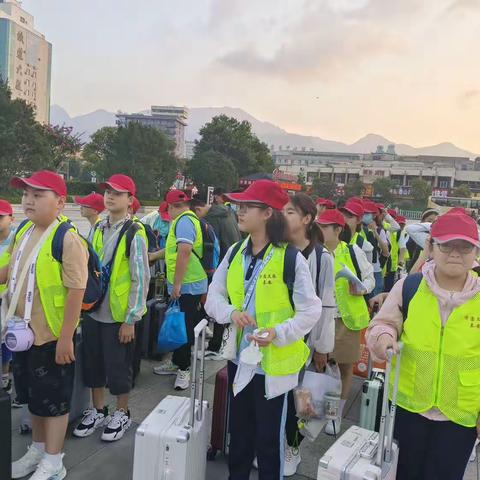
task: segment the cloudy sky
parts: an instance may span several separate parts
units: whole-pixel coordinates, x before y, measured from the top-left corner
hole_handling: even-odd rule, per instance
[[[73,116],[97,109],[137,111],[155,104],[240,107],[262,120],[270,121],[290,131],[351,143],[367,133],[379,133],[399,143],[421,146],[450,141],[480,154],[480,0],[122,0],[23,0],[24,8],[35,15],[37,28],[53,43],[52,101],[62,106]]]

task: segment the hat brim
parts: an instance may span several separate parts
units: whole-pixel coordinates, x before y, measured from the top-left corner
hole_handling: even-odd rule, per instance
[[[41,184],[29,178],[13,177],[10,181],[10,186],[14,188],[21,189],[25,189],[23,188],[29,187],[41,190],[49,190],[53,191],[52,188]]]
[[[104,182],[99,184],[99,188],[103,190],[110,189],[112,189],[118,192],[123,193],[131,193],[129,190],[117,184],[110,182]]]
[[[0,209],[0,216],[8,216],[13,215],[13,211],[11,212],[10,212],[3,210]]]
[[[343,225],[333,221],[329,221],[319,220],[318,217],[315,221],[317,224],[322,225],[337,225],[343,228],[345,227],[345,224]]]
[[[94,209],[95,209],[94,207],[86,203],[85,202],[83,198],[79,196],[74,196],[74,203],[78,205],[88,207]]]
[[[361,217],[365,214],[363,213],[355,212],[348,208],[344,206],[344,207],[339,208],[340,211],[344,211],[348,212],[353,215],[360,218]]]
[[[250,196],[244,192],[241,192],[237,193],[228,193],[224,194],[228,199],[234,202],[239,203],[253,202],[267,205],[265,203],[265,202],[254,198]]]
[[[431,237],[438,243],[442,243],[440,244],[446,243],[450,241],[457,240],[462,240],[467,242],[477,247],[480,247],[480,241],[472,238],[468,236],[460,234],[450,234],[446,235],[443,235],[439,237]]]

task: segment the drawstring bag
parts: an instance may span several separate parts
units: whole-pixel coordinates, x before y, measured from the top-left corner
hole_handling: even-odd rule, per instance
[[[174,351],[184,345],[188,342],[185,320],[185,313],[181,311],[178,300],[174,300],[170,304],[165,314],[164,321],[159,332],[157,341],[158,345],[158,350],[162,353]]]

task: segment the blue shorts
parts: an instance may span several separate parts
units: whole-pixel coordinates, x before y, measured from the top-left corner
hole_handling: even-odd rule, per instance
[[[6,364],[10,362],[12,359],[12,352],[8,349],[4,343],[2,343],[1,346],[1,356],[2,364]]]

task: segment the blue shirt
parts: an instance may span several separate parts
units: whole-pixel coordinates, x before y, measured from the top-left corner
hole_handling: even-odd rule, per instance
[[[0,255],[4,253],[7,250],[14,238],[15,232],[15,230],[11,229],[10,233],[4,241],[0,242]]]
[[[175,232],[177,241],[177,244],[182,243],[193,245],[196,240],[196,232],[194,224],[187,216],[183,216],[177,223]],[[205,279],[187,284],[182,284],[180,293],[182,294],[201,295],[207,293],[208,287],[208,280],[206,277]],[[173,286],[169,281],[167,285],[169,294],[171,293]],[[192,251],[191,255],[195,255]]]

